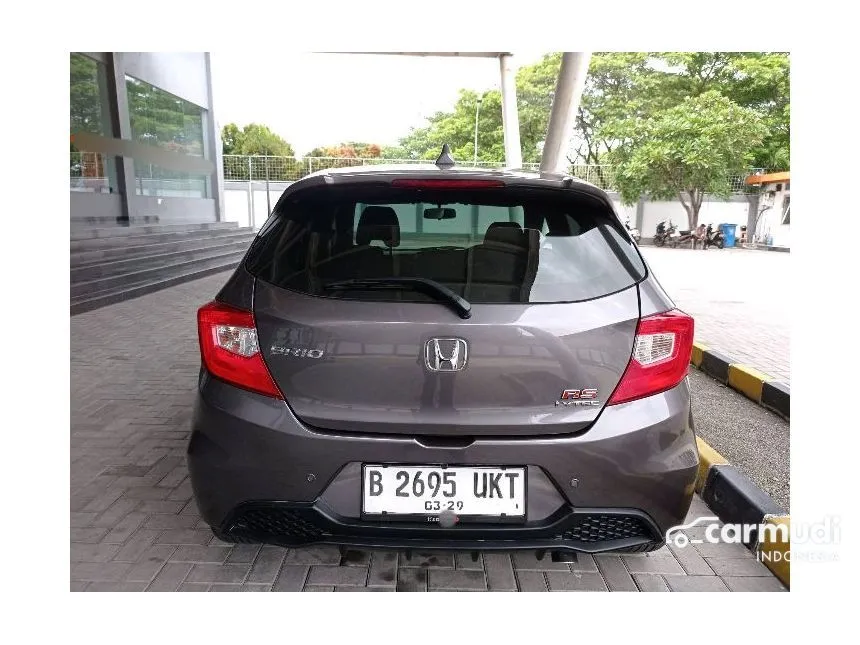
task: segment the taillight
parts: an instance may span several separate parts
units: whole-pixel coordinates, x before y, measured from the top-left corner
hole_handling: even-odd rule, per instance
[[[680,383],[687,374],[692,349],[694,325],[693,318],[678,310],[643,317],[639,322],[637,329],[632,356],[621,380],[609,400],[608,405],[618,404],[652,395],[670,389]]]
[[[459,179],[396,179],[391,182],[393,187],[420,189],[461,189],[484,188],[502,188],[506,185],[503,181],[495,180]]]
[[[283,399],[282,395],[275,384],[260,354],[256,327],[252,313],[216,302],[212,302],[198,309],[198,329],[202,360],[205,367],[212,375],[233,385],[268,396]]]

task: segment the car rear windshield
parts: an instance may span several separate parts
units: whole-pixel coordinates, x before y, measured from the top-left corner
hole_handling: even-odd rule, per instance
[[[509,188],[486,188],[466,190],[408,189],[362,184],[305,188],[283,198],[251,249],[245,267],[258,278],[276,286],[316,296],[365,300],[432,301],[425,291],[409,288],[409,279],[432,280],[472,303],[537,303],[574,302],[604,296],[629,287],[645,277],[645,267],[635,247],[627,240],[609,206],[592,196],[568,190]],[[361,284],[387,280],[389,289],[361,288]],[[349,289],[342,288],[346,280],[352,283]]]

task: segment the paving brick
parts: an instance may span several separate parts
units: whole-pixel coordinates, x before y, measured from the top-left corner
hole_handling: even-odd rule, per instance
[[[547,552],[542,560],[538,560],[534,551],[517,551],[512,554],[514,568],[518,570],[556,571],[571,572],[566,562],[553,562],[549,552]]]
[[[571,571],[576,572],[586,572],[599,573],[599,570],[593,555],[587,554],[577,554],[577,562],[571,562],[567,563]]]
[[[371,558],[371,552],[369,551],[352,549],[346,549],[341,556],[339,564],[342,566],[369,566]]]
[[[322,585],[345,586],[366,585],[368,570],[363,567],[348,567],[321,565],[316,565],[311,567],[307,582],[310,585]]]
[[[190,546],[179,546],[170,558],[170,562],[210,563],[215,563],[220,564],[225,562],[231,551],[230,547]]]
[[[105,544],[87,544],[71,543],[71,562],[107,562],[113,559],[119,549],[119,545]]]
[[[220,584],[212,584],[209,589],[210,592],[242,592],[242,584],[232,584],[222,583]]]
[[[161,544],[190,545],[199,545],[204,546],[208,544],[212,538],[212,531],[203,530],[181,529],[164,530],[155,542]]]
[[[550,591],[608,591],[607,585],[600,574],[592,573],[585,573],[561,572],[551,571],[546,573],[546,577]]]
[[[94,544],[100,542],[103,537],[108,533],[108,529],[95,527],[81,528],[71,527],[71,542]]]
[[[148,582],[152,580],[169,558],[177,547],[164,545],[155,545],[147,548],[143,552],[126,575],[126,579],[130,581],[143,581]]]
[[[87,588],[87,592],[140,592],[145,590],[147,583],[141,582],[91,582]]]
[[[633,577],[638,587],[641,592],[666,592],[670,591],[663,577],[657,574],[633,574]]]
[[[127,541],[138,529],[143,523],[147,516],[141,513],[133,512],[128,514],[121,520],[115,524],[113,528],[104,539],[103,541],[107,543],[121,544]]]
[[[714,571],[696,549],[689,545],[681,548],[673,546],[668,547],[687,575],[714,575]]]
[[[397,573],[398,575],[396,589],[397,591],[412,592],[427,591],[427,568],[399,568]]]
[[[367,583],[368,586],[393,587],[397,586],[398,555],[396,552],[388,551],[373,551],[371,561]]]
[[[420,552],[412,552],[410,557],[407,557],[406,553],[401,553],[399,563],[401,567],[445,568],[454,568],[454,554],[450,552],[432,552],[422,551]]]
[[[243,583],[241,586],[241,592],[270,592],[272,589],[272,584],[267,584]]]
[[[226,561],[229,564],[252,564],[256,558],[262,546],[258,544],[236,544],[232,549]]]
[[[152,545],[161,532],[152,530],[142,529],[138,529],[126,543],[121,546],[114,558],[115,561],[137,562]]]
[[[128,488],[124,494],[125,498],[139,500],[165,500],[172,490],[164,488],[151,486],[137,486],[135,487]]]
[[[666,575],[664,579],[672,591],[680,592],[687,591],[728,591],[728,589],[721,579],[716,576],[700,576],[682,575],[680,576]]]
[[[742,544],[734,543],[712,543],[704,542],[700,544],[693,544],[693,546],[700,555],[706,558],[710,557],[723,558],[743,558],[754,559],[754,555],[747,547]]]
[[[302,590],[304,592],[335,592],[335,586],[306,585]],[[365,588],[361,587],[345,587],[342,589],[348,589],[361,590]]]
[[[611,591],[637,591],[638,589],[632,577],[620,556],[616,555],[598,555],[593,558],[606,584]]]
[[[352,586],[354,587],[347,586],[335,587],[334,592],[395,592],[395,587],[370,587]],[[328,587],[318,587],[313,590],[326,590],[331,589]],[[306,588],[305,591],[310,590]]]
[[[153,514],[148,517],[145,522],[145,527],[152,529],[189,529],[194,528],[197,523],[197,518],[191,516],[159,514]]]
[[[301,591],[307,578],[310,567],[305,565],[284,565],[279,572],[273,587],[273,591],[288,592],[294,592]]]
[[[116,499],[108,508],[104,510],[92,524],[94,526],[113,528],[129,513],[136,509],[139,501],[130,499]]]
[[[481,553],[477,553],[477,559],[473,561],[471,552],[460,553],[462,552],[458,552],[454,554],[455,564],[455,568],[459,569],[474,570],[483,570],[483,565]]]
[[[243,583],[249,573],[250,567],[246,565],[229,565],[193,564],[187,579],[188,582],[231,583]]]
[[[166,563],[159,571],[157,575],[147,587],[146,591],[150,592],[161,591],[175,591],[188,575],[194,565],[183,563]]]
[[[70,592],[80,592],[85,591],[88,586],[93,583],[82,581],[76,581],[72,580],[70,583]]]
[[[726,576],[721,579],[731,591],[749,592],[753,592],[788,591],[776,577],[762,577],[754,576],[734,577]]]
[[[754,558],[715,558],[711,557],[706,559],[707,563],[714,571],[717,575],[729,577],[748,576],[762,576],[771,577],[772,573],[760,562]]]
[[[206,583],[190,583],[186,582],[179,585],[176,591],[183,592],[208,592],[210,585]]]
[[[446,569],[428,569],[428,587],[430,591],[437,590],[487,590],[487,585],[483,571]]]
[[[488,552],[483,554],[482,558],[486,574],[488,589],[492,591],[500,590],[498,591],[516,590],[517,586],[510,555],[506,553]]]
[[[671,574],[676,575],[685,573],[682,567],[672,555],[643,554],[641,555],[626,555],[622,556],[625,565],[630,573],[648,573]]]
[[[519,590],[527,592],[544,592],[548,590],[545,573],[537,571],[527,570],[518,570],[514,573],[517,580]]]
[[[123,579],[132,566],[131,564],[115,562],[94,563],[88,562],[72,563],[70,574],[71,580],[76,581],[118,581]]]
[[[284,560],[286,554],[286,550],[280,547],[268,546],[263,546],[253,564],[247,581],[251,583],[266,583],[271,584],[274,582]]]
[[[92,527],[95,520],[98,515],[96,512],[71,512],[70,517],[70,523],[72,528],[83,528]]]
[[[317,546],[289,549],[284,560],[284,564],[303,564],[307,565],[326,564],[338,565],[340,561],[340,553],[338,547],[325,545],[326,546]]]

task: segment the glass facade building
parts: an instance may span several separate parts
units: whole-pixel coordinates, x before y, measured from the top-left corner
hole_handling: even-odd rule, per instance
[[[71,216],[73,225],[96,226],[168,223],[215,222],[221,219],[220,143],[212,111],[210,60],[208,53],[160,53],[75,52],[70,54],[70,170]]]

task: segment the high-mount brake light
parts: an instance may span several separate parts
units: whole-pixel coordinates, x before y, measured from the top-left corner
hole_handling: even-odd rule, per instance
[[[466,189],[489,188],[502,188],[506,185],[503,181],[495,180],[463,179],[394,179],[391,186],[401,188],[426,189]]]

